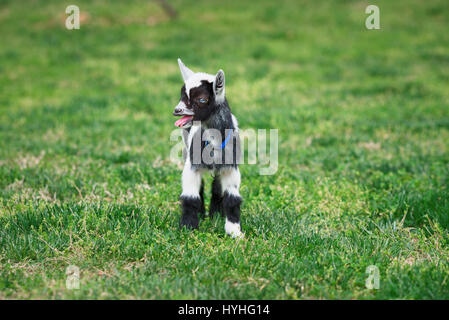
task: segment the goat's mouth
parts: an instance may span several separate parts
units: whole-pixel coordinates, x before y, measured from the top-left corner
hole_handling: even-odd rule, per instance
[[[179,127],[184,129],[187,128],[191,127],[193,119],[193,115],[183,115],[182,117],[175,122],[175,126]],[[180,114],[179,116],[181,116]]]

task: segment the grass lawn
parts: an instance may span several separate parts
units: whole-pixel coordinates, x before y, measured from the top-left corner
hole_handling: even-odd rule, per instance
[[[171,21],[155,1],[3,1],[0,5],[1,46],[0,55],[0,299],[34,298],[65,299],[322,299],[449,299],[449,4],[448,0],[352,1],[228,1],[168,0],[179,12],[178,19]],[[275,175],[261,176],[257,165],[242,164],[242,227],[246,238],[238,242],[225,235],[223,218],[203,219],[197,232],[179,231],[181,166],[169,160],[175,119],[172,115],[182,83],[176,60],[179,56],[194,71],[216,72],[221,67],[226,73],[227,97],[242,129],[279,129],[279,168]],[[81,7],[81,30],[65,30],[65,9],[71,3]],[[381,30],[365,29],[365,7],[372,3],[380,7]],[[66,269],[70,264],[80,268],[80,290],[66,289]],[[369,265],[377,266],[380,273],[380,289],[365,288]],[[207,179],[206,195],[209,200],[211,178]]]

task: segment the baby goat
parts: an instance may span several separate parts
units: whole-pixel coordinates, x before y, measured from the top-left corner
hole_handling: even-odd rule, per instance
[[[238,134],[238,123],[231,111],[225,96],[225,75],[221,69],[214,75],[200,72],[196,73],[188,68],[178,58],[178,62],[184,82],[182,87],[180,100],[174,111],[174,116],[182,116],[174,124],[183,129],[183,138],[185,145],[185,161],[182,176],[182,192],[181,196],[182,210],[180,225],[192,229],[197,229],[199,224],[198,214],[205,215],[204,196],[204,190],[202,174],[207,171],[213,172],[214,176],[212,187],[212,194],[209,214],[210,218],[217,212],[226,217],[225,230],[227,234],[235,238],[243,237],[240,225],[240,205],[242,201],[239,191],[241,179],[238,164],[240,157],[240,140]]]

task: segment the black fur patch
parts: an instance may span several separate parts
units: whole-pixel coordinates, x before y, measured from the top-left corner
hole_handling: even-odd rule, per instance
[[[190,97],[188,106],[191,106],[194,112],[193,121],[204,121],[208,119],[212,113],[214,113],[219,107],[215,101],[215,97],[213,93],[212,83],[207,81],[203,80],[201,85],[190,90]],[[201,103],[200,100],[202,98],[206,99],[207,103]]]
[[[200,218],[204,218],[205,216],[205,212],[206,212],[205,208],[204,197],[204,183],[203,179],[201,180],[200,193],[201,204],[200,211]]]
[[[222,193],[220,181],[218,176],[215,176],[212,185],[212,194],[209,212],[209,218],[213,218],[214,214],[218,212],[221,213],[221,216],[224,216],[222,205],[223,198]]]
[[[235,223],[239,223],[240,221],[240,205],[242,201],[241,197],[239,196],[235,196],[225,191],[223,199],[223,210],[226,217],[230,222]]]
[[[198,213],[201,212],[202,202],[199,197],[195,197],[181,196],[182,210],[182,214],[180,224],[181,229],[184,225],[187,229],[198,229],[199,225]]]

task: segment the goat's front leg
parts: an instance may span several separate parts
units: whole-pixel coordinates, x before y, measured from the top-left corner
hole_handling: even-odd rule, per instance
[[[240,173],[238,168],[228,168],[230,169],[225,169],[220,172],[220,178],[223,195],[222,206],[224,213],[226,217],[225,229],[226,233],[234,238],[243,238],[243,233],[241,232],[240,219],[240,205],[242,201],[241,197],[239,193],[240,181]]]
[[[202,185],[201,173],[197,170],[193,169],[189,161],[186,161],[182,175],[182,193],[180,198],[182,205],[182,214],[180,223],[180,227],[185,227],[189,229],[197,229],[199,225],[198,214],[200,212],[203,210],[203,203],[200,195],[201,183]]]

